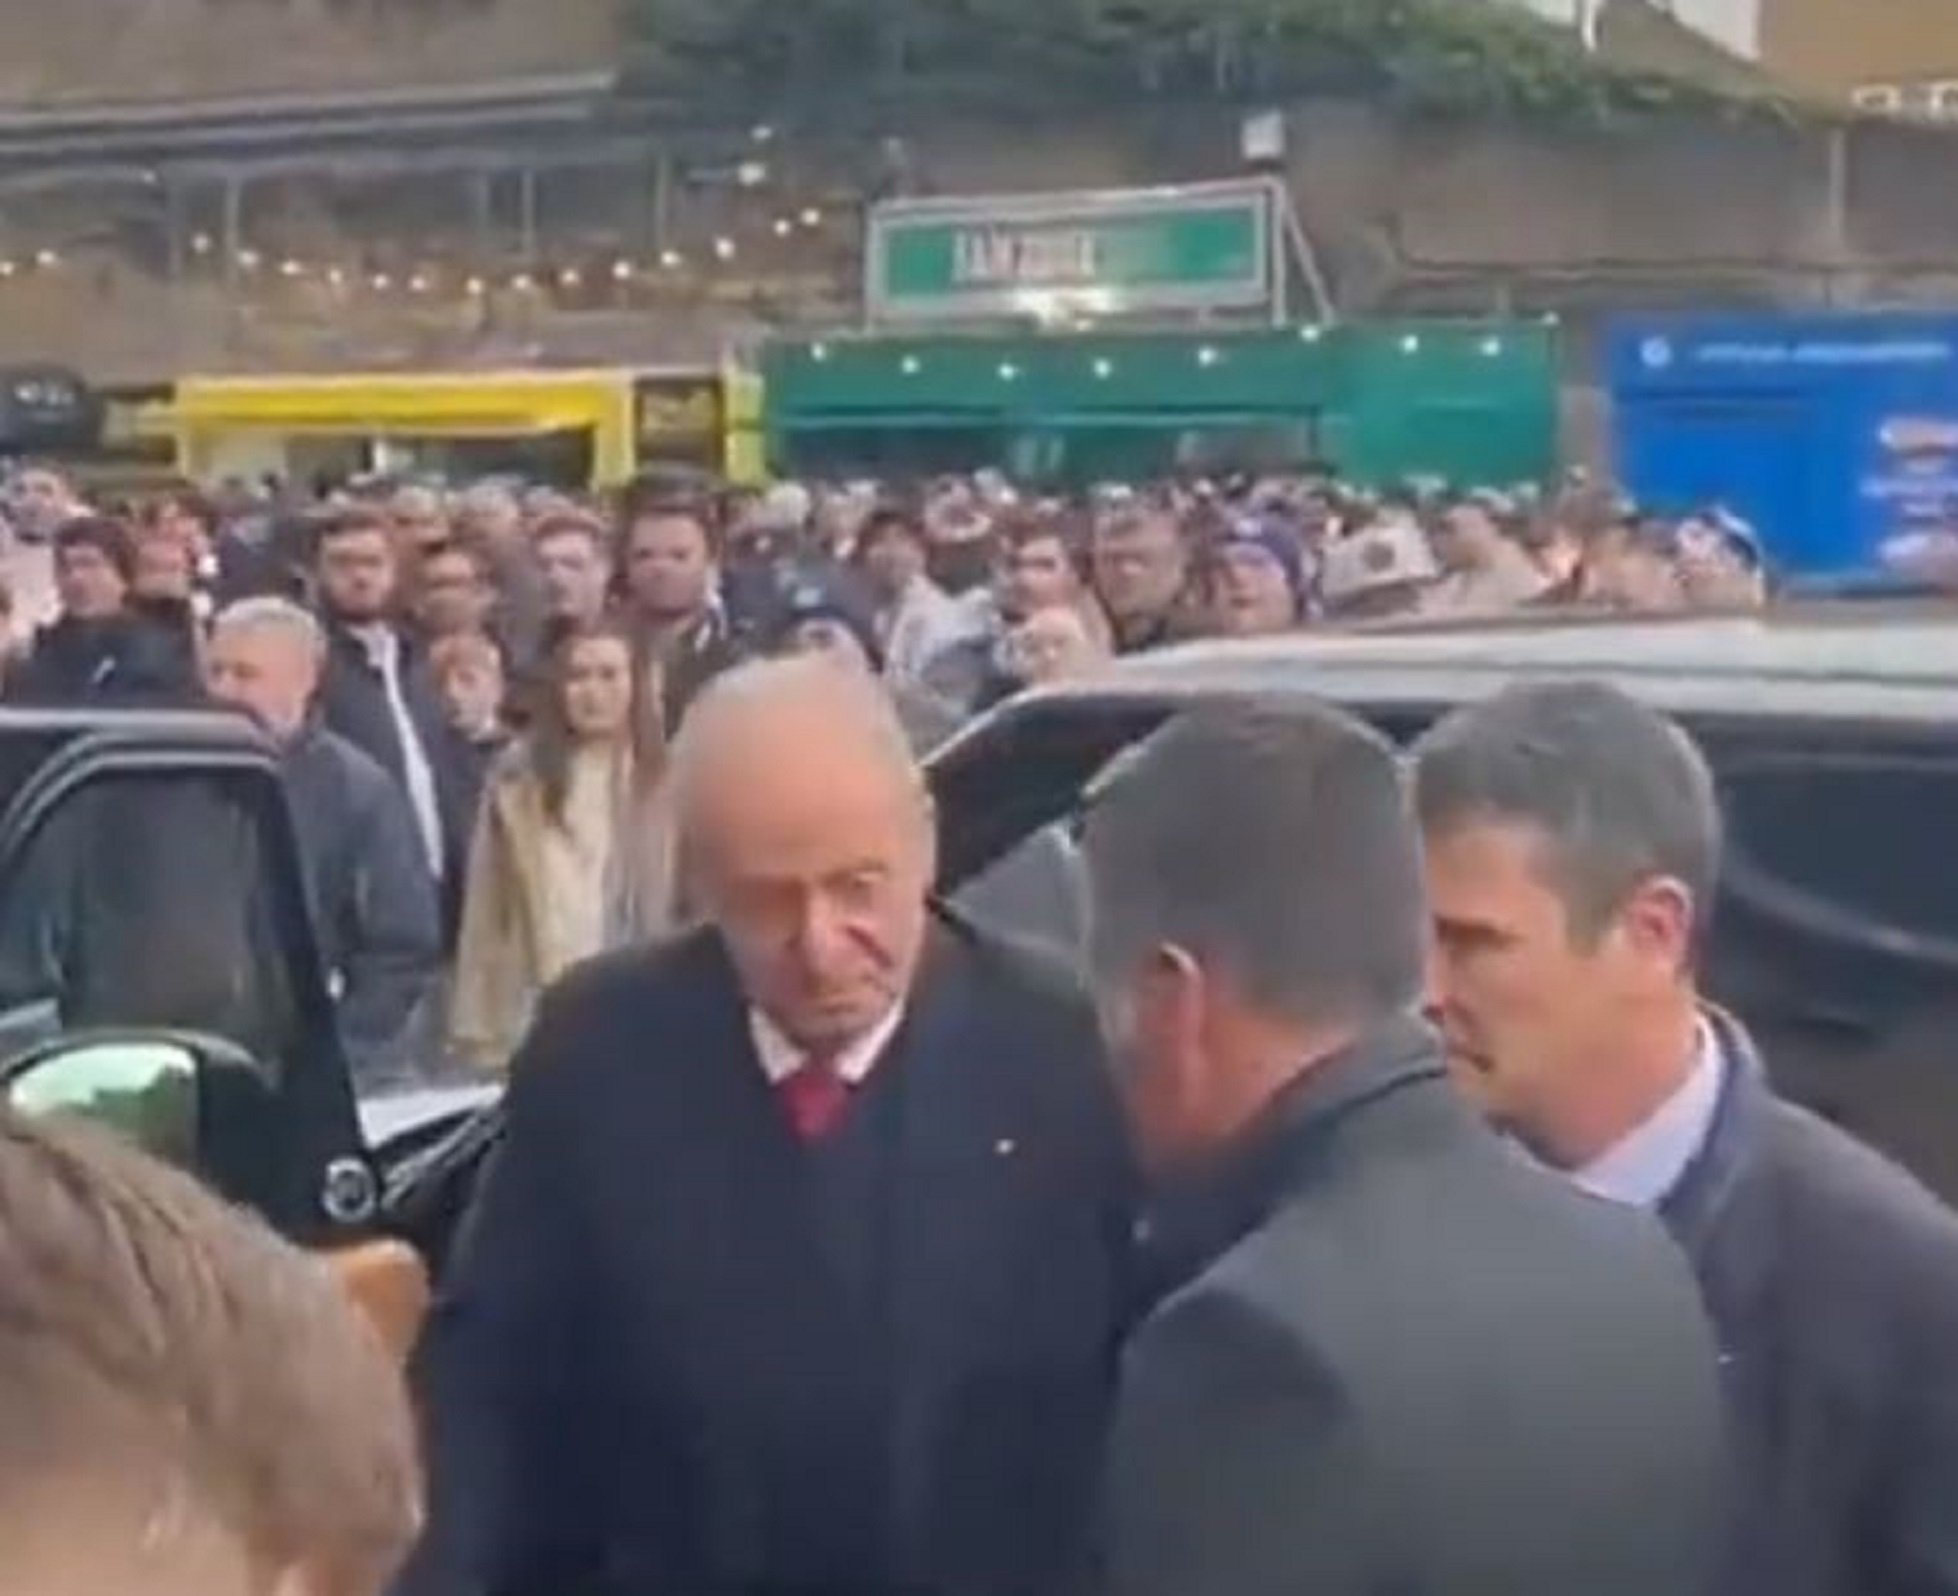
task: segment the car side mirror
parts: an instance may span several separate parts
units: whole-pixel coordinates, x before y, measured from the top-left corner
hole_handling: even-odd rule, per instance
[[[31,1117],[58,1115],[83,1118],[105,1126],[151,1155],[189,1171],[197,1170],[201,1145],[200,1087],[201,1063],[193,1044],[167,1037],[132,1034],[57,1039],[6,1065],[0,1095],[16,1110]]]

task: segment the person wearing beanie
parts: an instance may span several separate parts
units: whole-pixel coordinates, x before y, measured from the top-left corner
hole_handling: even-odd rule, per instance
[[[1212,551],[1215,622],[1222,635],[1234,637],[1270,636],[1295,630],[1305,618],[1307,581],[1305,552],[1299,539],[1284,522],[1268,517],[1238,520],[1226,529]]]
[[[1764,607],[1768,596],[1766,561],[1761,541],[1752,525],[1721,506],[1716,506],[1702,514],[1688,517],[1679,527],[1676,534],[1678,580],[1687,607],[1705,611],[1746,612]]]
[[[815,565],[793,571],[783,583],[775,616],[763,635],[764,651],[769,654],[810,653],[827,655],[883,679],[915,752],[922,756],[959,729],[960,718],[953,708],[920,687],[890,679],[878,634],[875,601],[856,574],[846,566]]]
[[[193,699],[199,691],[194,658],[166,631],[131,610],[130,595],[136,568],[136,547],[130,528],[119,520],[88,514],[63,523],[54,533],[55,584],[61,607],[57,618],[38,632],[27,657],[7,681],[8,702],[38,705],[65,705],[92,702],[171,703]]]
[[[851,660],[874,674],[883,674],[885,660],[877,635],[875,603],[861,581],[846,567],[813,563],[790,570],[783,577],[774,613],[762,631],[761,646],[767,654],[814,652],[832,654]]]

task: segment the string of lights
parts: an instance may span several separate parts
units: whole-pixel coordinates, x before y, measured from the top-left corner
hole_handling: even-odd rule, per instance
[[[877,365],[911,379],[931,373],[933,353],[907,347],[901,338],[847,339],[819,338],[800,346],[801,357],[812,364],[826,366],[838,361],[854,362],[853,368]],[[1487,359],[1500,359],[1519,350],[1518,341],[1498,330],[1475,332],[1457,328],[1430,334],[1408,331],[1391,345],[1398,353],[1412,358],[1432,349],[1453,358],[1463,352],[1465,338],[1474,352]],[[1222,373],[1233,364],[1234,350],[1225,342],[1201,342],[1189,347],[1188,360],[1201,372]],[[1088,371],[1097,382],[1112,381],[1122,374],[1122,360],[1092,343],[1074,346],[1088,361]],[[1017,384],[1029,375],[1019,360],[1007,359],[990,368],[989,377],[1002,384]],[[1328,337],[1329,327],[1316,321],[1297,324],[1293,333],[1302,343],[1318,345]],[[962,353],[952,357],[950,364],[960,377],[975,374],[972,359]],[[1538,318],[1540,326],[1555,327],[1560,319],[1553,312]],[[1074,330],[1108,332],[1106,327]]]
[[[237,248],[228,265],[237,278],[316,286],[340,292],[481,298],[497,293],[573,293],[609,285],[617,289],[655,288],[719,273],[750,262],[777,266],[781,246],[832,233],[832,216],[816,205],[776,214],[759,227],[716,232],[646,252],[580,252],[569,258],[533,260],[491,268],[480,265],[428,262],[406,266],[377,266],[370,260],[310,257],[251,244]],[[85,263],[73,253],[45,247],[0,255],[0,283],[70,270]],[[200,230],[186,240],[191,272],[224,275],[227,266],[215,235]]]

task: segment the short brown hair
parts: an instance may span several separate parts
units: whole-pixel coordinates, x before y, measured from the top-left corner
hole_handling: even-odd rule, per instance
[[[725,541],[719,517],[711,504],[701,500],[675,497],[663,499],[649,497],[639,501],[628,500],[628,509],[620,519],[620,547],[622,553],[628,553],[636,530],[642,525],[655,522],[686,521],[699,528],[709,562],[717,563],[724,557]]]
[[[197,522],[207,535],[215,535],[220,519],[219,511],[213,500],[194,484],[185,483],[174,486],[155,501],[154,509],[158,514],[174,512]]]
[[[605,524],[596,517],[580,510],[556,510],[540,518],[530,535],[533,546],[541,547],[544,543],[568,536],[578,536],[587,539],[600,554],[609,559],[614,555],[614,539]]]
[[[57,555],[78,548],[93,549],[112,565],[126,583],[133,577],[135,558],[135,540],[129,525],[121,519],[88,513],[64,523],[54,533],[54,547]]]
[[[424,571],[430,564],[443,559],[461,559],[468,563],[476,581],[486,586],[494,586],[496,573],[487,553],[475,544],[455,537],[430,544],[420,551],[419,565]]]
[[[1020,516],[1006,521],[1002,528],[1002,541],[1008,555],[1016,555],[1035,545],[1050,542],[1059,543],[1076,570],[1085,577],[1089,529],[1084,519],[1063,513],[1041,513]]]
[[[362,504],[337,507],[327,512],[314,523],[312,534],[313,553],[316,557],[323,552],[326,544],[335,539],[368,534],[378,535],[386,539],[391,549],[395,544],[394,530],[383,511],[371,505]]]
[[[383,1586],[405,1555],[417,1524],[419,1484],[411,1422],[400,1379],[375,1336],[327,1271],[184,1177],[84,1123],[30,1120],[0,1107],[0,1442],[0,1523],[67,1521],[67,1508],[135,1496],[143,1553],[174,1524],[232,1537],[257,1569],[305,1568],[326,1591],[367,1592]],[[175,1493],[152,1504],[144,1492]]]

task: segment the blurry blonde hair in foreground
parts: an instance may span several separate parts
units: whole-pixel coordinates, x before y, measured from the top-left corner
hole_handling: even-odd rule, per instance
[[[30,1120],[0,1108],[0,1562],[6,1590],[21,1596],[123,1588],[100,1582],[126,1568],[130,1591],[218,1593],[215,1586],[171,1583],[213,1563],[237,1571],[239,1596],[375,1596],[398,1569],[418,1525],[419,1481],[411,1422],[399,1375],[327,1269],[181,1175],[83,1123]]]

